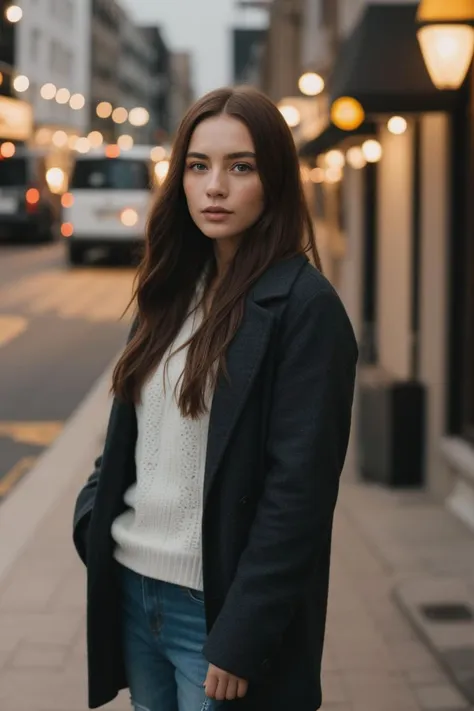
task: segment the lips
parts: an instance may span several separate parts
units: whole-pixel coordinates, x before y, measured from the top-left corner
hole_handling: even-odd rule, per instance
[[[206,214],[214,214],[219,215],[219,214],[223,215],[227,214],[231,214],[231,211],[224,209],[226,208],[218,207],[209,207],[205,209],[202,212]]]

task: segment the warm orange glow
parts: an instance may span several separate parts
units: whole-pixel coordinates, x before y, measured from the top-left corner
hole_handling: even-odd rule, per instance
[[[114,144],[111,144],[106,147],[105,152],[106,157],[111,158],[115,158],[119,157],[120,153],[120,147]]]
[[[72,194],[70,193],[66,193],[62,196],[61,201],[61,203],[64,208],[71,208],[74,203],[74,199]]]
[[[35,188],[30,188],[26,193],[26,200],[28,204],[33,205],[38,203],[40,199],[40,195],[39,191]]]
[[[71,237],[74,231],[74,229],[72,223],[63,223],[61,226],[61,235],[66,238]]]
[[[121,221],[124,226],[130,227],[135,226],[138,222],[139,218],[138,213],[133,208],[127,208],[122,211],[121,216]]]
[[[9,158],[13,157],[16,151],[15,145],[11,142],[6,142],[1,145],[0,149],[1,155],[5,158]]]

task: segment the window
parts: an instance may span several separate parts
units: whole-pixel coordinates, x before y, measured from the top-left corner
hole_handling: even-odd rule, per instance
[[[150,186],[150,168],[147,162],[142,160],[106,159],[77,160],[71,182],[71,189],[107,189],[130,190],[147,190]]]
[[[28,181],[27,178],[27,161],[23,158],[16,158],[14,157],[7,160],[0,161],[0,187],[22,187],[26,185]]]

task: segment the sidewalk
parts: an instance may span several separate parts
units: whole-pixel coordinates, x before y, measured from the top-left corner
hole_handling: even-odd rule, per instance
[[[474,536],[441,507],[430,503],[423,494],[395,493],[357,483],[350,456],[336,516],[327,639],[324,664],[324,711],[473,711],[470,706],[435,660],[401,610],[402,605],[410,615],[410,596],[435,589],[440,579],[454,589],[461,584],[470,592],[474,591]],[[58,440],[0,508],[0,711],[87,711],[84,620],[85,574],[71,544],[71,522],[73,505],[78,489],[90,470],[95,455],[101,446],[108,412],[108,372],[78,410]],[[126,692],[106,708],[129,711]]]

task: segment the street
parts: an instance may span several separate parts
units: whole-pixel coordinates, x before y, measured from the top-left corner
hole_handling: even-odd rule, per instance
[[[22,246],[0,245],[0,500],[6,496],[20,479],[27,474],[42,451],[53,443],[66,421],[119,350],[126,336],[130,316],[119,319],[131,294],[134,271],[126,267],[115,268],[95,264],[79,269],[70,269],[65,262],[62,243],[44,246]]]

